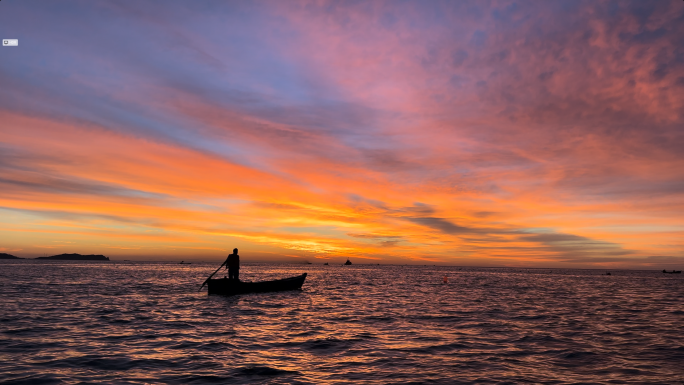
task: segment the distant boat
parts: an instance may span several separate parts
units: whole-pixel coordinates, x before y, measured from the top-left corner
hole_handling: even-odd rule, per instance
[[[305,273],[299,276],[276,280],[256,282],[246,282],[233,280],[226,278],[208,280],[208,294],[228,295],[226,296],[241,294],[269,292],[285,291],[301,289],[307,275]]]
[[[681,269],[680,271],[673,270],[672,272],[669,272],[665,270],[661,271],[664,273],[671,274],[680,274],[682,273]]]
[[[328,265],[330,264],[326,262],[325,264],[324,262],[324,265]]]
[[[182,264],[183,266],[183,264],[188,265],[192,263],[186,263],[183,261],[182,261],[178,264]]]
[[[352,265],[351,261],[348,259],[350,258],[348,258],[344,265]]]

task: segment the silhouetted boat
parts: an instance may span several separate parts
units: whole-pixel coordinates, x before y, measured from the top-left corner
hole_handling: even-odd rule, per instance
[[[231,295],[268,292],[285,291],[301,289],[307,275],[306,273],[299,276],[277,280],[256,282],[248,282],[231,280],[227,278],[215,279],[208,280],[208,294]]]
[[[330,264],[326,262],[325,264],[324,262],[324,265],[328,265]]]
[[[661,271],[664,273],[671,274],[681,274],[682,272],[683,271],[678,271],[674,270],[671,272],[669,272],[665,270]]]
[[[187,263],[183,261],[182,261],[178,264],[182,264],[183,266],[183,264],[188,265],[192,263]]]
[[[351,261],[348,259],[350,258],[348,258],[344,265],[352,265]]]

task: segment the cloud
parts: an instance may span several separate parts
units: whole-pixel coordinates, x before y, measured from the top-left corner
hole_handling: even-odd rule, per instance
[[[449,234],[465,234],[469,233],[478,232],[478,230],[454,224],[442,218],[430,217],[407,217],[406,219],[412,222]]]
[[[368,233],[364,234],[347,233],[348,236],[355,238],[366,239],[374,241],[377,246],[381,248],[392,248],[398,246],[402,242],[407,241],[404,237],[396,235],[388,235]]]
[[[684,131],[684,87],[684,10],[675,3],[557,1],[537,5],[517,2],[264,2],[192,3],[176,1],[127,4],[78,2],[65,6],[41,1],[3,5],[0,23],[30,41],[31,49],[14,50],[0,64],[0,206],[8,209],[0,227],[19,234],[12,247],[47,244],[86,222],[92,237],[117,236],[124,244],[156,233],[142,249],[154,251],[157,241],[181,246],[179,239],[216,250],[226,239],[242,242],[261,253],[349,253],[390,260],[421,258],[445,261],[590,264],[644,262],[648,256],[680,256],[684,211]]]
[[[557,233],[541,233],[531,235],[521,236],[521,240],[540,243],[546,246],[543,250],[556,254],[559,261],[564,262],[578,263],[617,262],[625,262],[630,260],[629,255],[633,255],[635,252],[631,250],[626,250],[619,245],[614,243],[592,239],[585,237],[571,234]]]
[[[361,234],[347,233],[348,236],[356,238],[375,239],[399,239],[403,238],[401,236],[393,235],[371,234]]]

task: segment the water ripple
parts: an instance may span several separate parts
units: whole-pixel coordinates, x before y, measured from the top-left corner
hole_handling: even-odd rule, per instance
[[[2,261],[0,265],[0,382],[11,384],[70,384],[100,382],[130,384],[157,383],[222,383],[315,384],[338,383],[382,384],[537,383],[675,383],[684,379],[684,345],[679,336],[684,319],[684,279],[649,271],[615,271],[611,277],[592,270],[494,269],[386,266],[245,265],[241,273],[246,280],[260,280],[309,273],[303,291],[240,296],[227,298],[197,293],[197,286],[215,267],[210,264],[181,265],[158,263],[52,263],[33,261]],[[449,275],[449,285],[441,284],[443,275]]]

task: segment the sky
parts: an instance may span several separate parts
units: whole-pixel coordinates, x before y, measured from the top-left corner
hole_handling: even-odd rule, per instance
[[[113,259],[221,261],[237,246],[243,261],[286,261],[379,263],[588,268],[681,268],[684,264],[684,3],[680,1],[223,1],[96,1],[3,0],[0,4],[0,38],[19,39],[18,47],[0,47],[0,251],[27,258],[64,253],[103,254]]]

